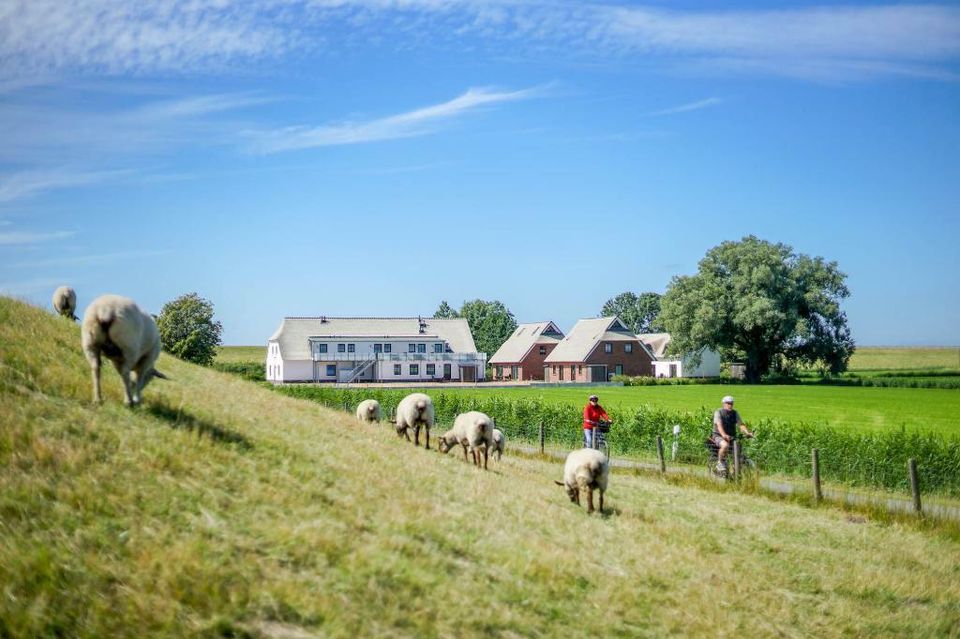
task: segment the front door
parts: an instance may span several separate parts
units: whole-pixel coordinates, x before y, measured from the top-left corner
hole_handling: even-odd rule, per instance
[[[472,366],[461,366],[460,369],[461,381],[466,382],[476,382],[476,367]]]
[[[590,365],[590,381],[597,382],[603,382],[607,381],[607,367],[604,365]]]
[[[443,365],[443,380],[450,380],[452,376],[451,368],[451,364],[448,363]]]

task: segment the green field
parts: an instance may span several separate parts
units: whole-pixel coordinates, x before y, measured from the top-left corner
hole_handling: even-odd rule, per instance
[[[216,362],[230,363],[243,362],[265,362],[266,358],[266,346],[220,346],[216,356]]]
[[[591,627],[611,636],[954,636],[960,632],[960,544],[952,530],[771,500],[725,487],[668,484],[658,478],[616,474],[611,479],[605,514],[589,517],[551,483],[562,475],[559,463],[507,455],[487,473],[467,466],[459,456],[415,449],[384,427],[361,427],[348,415],[281,395],[259,385],[162,356],[159,367],[171,378],[148,386],[143,407],[133,411],[122,407],[119,378],[105,368],[105,405],[91,406],[89,370],[79,350],[77,325],[16,301],[0,300],[0,637],[133,637],[580,636]]]
[[[849,369],[854,372],[890,369],[910,370],[923,369],[951,369],[960,371],[960,347],[858,347],[850,360]]]

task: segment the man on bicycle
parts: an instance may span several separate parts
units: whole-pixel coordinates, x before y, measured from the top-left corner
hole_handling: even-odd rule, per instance
[[[598,395],[590,395],[588,403],[583,410],[583,428],[584,448],[593,448],[593,443],[594,428],[598,426],[600,421],[611,421],[605,410],[599,404]]]
[[[715,411],[713,418],[713,430],[711,439],[718,448],[718,456],[717,471],[726,472],[725,458],[728,449],[736,435],[737,427],[748,437],[754,436],[743,422],[738,412],[733,409],[734,398],[728,395],[722,398],[722,408]]]

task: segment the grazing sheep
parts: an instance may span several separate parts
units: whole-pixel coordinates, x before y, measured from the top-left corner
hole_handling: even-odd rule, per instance
[[[468,448],[475,464],[480,467],[480,449],[482,445],[483,457],[483,466],[486,470],[489,451],[493,444],[493,422],[489,416],[479,411],[470,411],[456,416],[453,427],[439,438],[438,446],[441,453],[446,453],[459,442],[463,448],[465,462],[466,461]]]
[[[603,512],[604,494],[608,485],[609,469],[609,463],[604,454],[597,450],[584,448],[573,451],[568,455],[564,467],[564,481],[554,483],[565,487],[571,501],[580,506],[580,490],[586,490],[588,498],[588,513],[592,513],[594,509],[593,502],[593,489],[600,489],[599,509]]]
[[[492,440],[491,455],[495,452],[497,456],[497,461],[499,462],[502,456],[502,454],[505,448],[506,438],[504,434],[501,430],[494,428],[492,432]]]
[[[67,286],[60,286],[54,292],[52,298],[52,305],[56,313],[60,315],[75,320],[79,319],[75,316],[76,305],[76,295],[75,290]]]
[[[379,422],[381,412],[379,402],[374,399],[368,399],[361,402],[358,406],[356,412],[356,417],[358,421],[365,422]]]
[[[429,443],[430,429],[434,422],[434,407],[430,397],[422,393],[412,393],[401,400],[397,407],[395,425],[398,436],[404,436],[410,441],[408,430],[413,427],[415,445],[419,447],[419,436],[421,425],[426,428],[426,439],[425,448],[429,450]]]
[[[101,353],[111,360],[124,382],[125,405],[135,406],[141,403],[141,392],[152,377],[167,378],[153,367],[160,353],[160,338],[155,321],[149,314],[142,312],[132,299],[114,295],[103,295],[94,300],[86,309],[81,328],[81,340],[83,351],[92,369],[94,402],[101,403],[100,373]]]

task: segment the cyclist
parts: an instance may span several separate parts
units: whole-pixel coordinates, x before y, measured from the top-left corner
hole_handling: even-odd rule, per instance
[[[711,439],[718,448],[718,454],[717,471],[726,472],[725,458],[729,447],[736,435],[737,428],[748,437],[754,436],[743,422],[738,412],[733,408],[734,398],[728,395],[722,398],[722,408],[716,410],[713,417],[713,430]]]
[[[584,448],[593,448],[593,443],[594,428],[598,426],[600,421],[611,421],[604,409],[599,405],[598,395],[590,395],[588,403],[583,410],[583,428]]]

